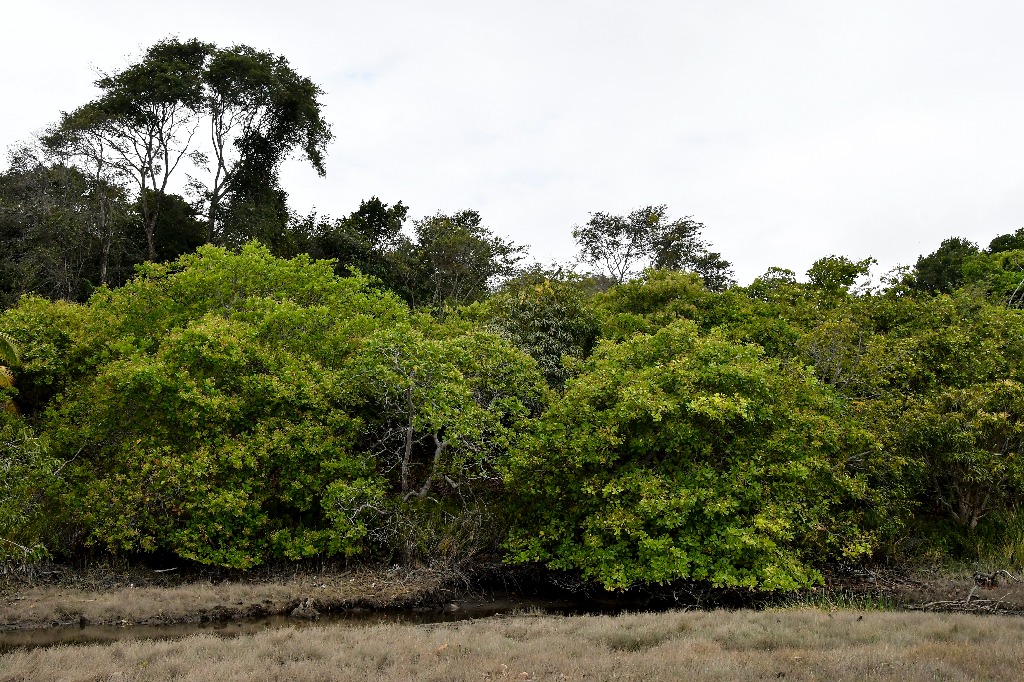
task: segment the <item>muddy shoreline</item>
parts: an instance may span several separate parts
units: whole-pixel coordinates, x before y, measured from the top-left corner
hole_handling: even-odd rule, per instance
[[[258,570],[246,574],[188,573],[164,569],[71,568],[64,566],[49,566],[0,574],[0,637],[6,647],[17,646],[17,634],[52,629],[56,644],[62,631],[72,641],[76,630],[114,628],[140,636],[171,636],[175,626],[186,626],[184,632],[235,624],[234,631],[316,621],[379,622],[384,619],[412,622],[442,622],[530,610],[554,613],[616,613],[624,611],[655,611],[670,608],[761,608],[798,605],[1024,615],[1024,574],[1005,571],[988,573],[923,570],[910,571],[837,569],[826,573],[826,585],[794,594],[780,595],[692,586],[653,588],[623,593],[607,593],[596,587],[549,573],[493,568],[471,575],[436,570],[381,567]]]
[[[255,571],[248,575],[198,574],[176,574],[139,568],[128,570],[104,568],[82,570],[55,566],[27,573],[10,572],[0,577],[0,632],[81,625],[128,626],[150,626],[209,623],[295,614],[296,619],[314,619],[320,612],[371,611],[438,607],[452,592],[450,577],[431,570],[402,570],[395,568],[328,569],[297,571]]]

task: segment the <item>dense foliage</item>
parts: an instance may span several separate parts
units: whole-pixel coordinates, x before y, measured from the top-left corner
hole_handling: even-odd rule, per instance
[[[508,540],[514,561],[543,561],[560,568],[577,568],[611,588],[681,579],[705,580],[720,585],[791,589],[814,581],[813,560],[826,556],[857,557],[871,551],[871,541],[860,529],[859,519],[843,512],[865,497],[865,482],[846,468],[850,457],[864,448],[865,436],[843,418],[842,404],[805,369],[765,357],[760,347],[730,342],[717,332],[702,337],[694,323],[681,319],[650,335],[638,335],[618,344],[603,344],[554,405],[543,415],[511,461],[508,482],[523,505],[524,521]]]
[[[469,494],[474,486],[494,478],[497,462],[547,398],[546,388],[533,360],[500,338],[485,332],[446,328],[426,318],[417,321],[399,298],[371,287],[364,277],[336,278],[329,263],[275,259],[262,247],[250,245],[237,255],[209,246],[172,264],[147,266],[134,281],[116,290],[101,290],[81,309],[30,298],[4,316],[4,326],[27,347],[19,383],[49,440],[51,452],[62,461],[61,513],[51,520],[80,541],[117,552],[168,551],[199,562],[245,568],[276,558],[357,554],[372,548],[367,537],[377,537],[409,505],[436,491],[442,498]],[[73,330],[61,317],[69,313],[76,318]]]

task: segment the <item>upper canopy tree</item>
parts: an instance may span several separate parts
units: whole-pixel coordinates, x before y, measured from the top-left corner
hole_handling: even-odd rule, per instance
[[[207,238],[209,242],[222,241],[225,220],[231,216],[222,216],[222,204],[227,199],[230,209],[276,189],[280,164],[294,149],[299,149],[319,175],[325,175],[324,158],[326,146],[332,138],[330,126],[323,118],[318,97],[324,93],[315,83],[295,72],[284,57],[241,45],[214,51],[204,74],[205,94],[205,112],[209,118],[211,151],[204,159],[212,164],[212,177],[201,187],[208,206]]]
[[[926,256],[919,257],[913,272],[912,286],[916,289],[933,293],[950,293],[964,284],[964,275],[963,268],[966,260],[979,253],[977,245],[964,238],[952,237],[944,240],[936,251]]]
[[[95,83],[102,91],[101,97],[63,116],[60,123],[44,140],[53,147],[63,147],[79,158],[104,165],[113,170],[118,179],[137,189],[141,215],[147,240],[148,257],[152,260],[158,258],[154,235],[161,199],[166,193],[170,179],[185,158],[193,151],[193,141],[203,103],[203,71],[213,46],[196,40],[184,42],[169,38],[154,45],[147,50],[142,60],[119,72],[106,74]]]
[[[585,225],[574,227],[573,234],[580,250],[580,260],[605,272],[618,284],[636,276],[644,267],[692,271],[701,275],[710,290],[724,290],[732,281],[731,264],[721,258],[720,254],[708,251],[708,244],[700,237],[704,226],[690,217],[669,221],[665,204],[636,209],[627,216],[617,216],[600,212],[594,213]]]
[[[131,208],[120,189],[77,169],[40,156],[37,149],[26,147],[14,151],[10,156],[10,169],[0,175],[0,288],[0,304],[13,304],[23,294],[33,292],[57,299],[80,300],[85,298],[95,285],[117,281],[125,244],[123,235]]]
[[[160,256],[155,234],[158,215],[172,176],[186,160],[193,169],[188,185],[201,196],[206,209],[208,241],[224,241],[224,206],[251,215],[253,202],[282,203],[283,195],[278,186],[278,170],[283,160],[298,147],[322,176],[325,147],[332,138],[329,125],[323,120],[318,99],[323,91],[307,78],[298,75],[284,58],[243,45],[221,50],[211,43],[167,38],[149,48],[140,61],[95,81],[102,92],[98,98],[66,115],[44,139],[51,147],[62,149],[81,163],[106,167],[121,182],[136,189],[150,261]],[[205,124],[209,130],[209,144],[203,144],[200,130]]]
[[[322,220],[314,225],[315,216],[310,217],[305,228],[309,235],[309,252],[315,258],[336,260],[336,271],[342,275],[354,266],[361,272],[379,279],[392,288],[397,288],[396,277],[397,263],[394,255],[409,239],[401,232],[408,215],[408,208],[400,201],[390,206],[375,196],[360,202],[359,208],[348,216],[334,221]]]
[[[461,305],[484,298],[488,292],[488,287],[495,279],[512,275],[525,249],[494,235],[482,222],[480,214],[473,210],[463,210],[450,215],[438,214],[414,222],[416,242],[404,245],[406,266],[407,282],[404,293],[414,305],[425,304],[434,306]]]
[[[1011,233],[1000,235],[992,239],[986,251],[989,253],[997,253],[1010,251],[1024,249],[1024,226]]]
[[[878,261],[871,257],[858,261],[853,261],[846,257],[833,255],[822,258],[814,262],[807,272],[808,278],[812,286],[827,293],[835,295],[847,293],[860,277],[867,277],[870,273],[870,267]]]

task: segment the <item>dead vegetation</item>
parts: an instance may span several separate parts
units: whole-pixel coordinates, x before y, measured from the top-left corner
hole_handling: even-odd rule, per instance
[[[1017,680],[1024,661],[1024,619],[999,616],[839,610],[799,609],[760,611],[675,611],[653,614],[560,617],[529,614],[437,625],[313,626],[287,628],[228,639],[205,634],[174,641],[136,642],[17,651],[0,657],[0,681],[44,680],[296,680],[575,680],[590,679],[651,680],[697,679],[702,680],[811,679],[850,680]]]

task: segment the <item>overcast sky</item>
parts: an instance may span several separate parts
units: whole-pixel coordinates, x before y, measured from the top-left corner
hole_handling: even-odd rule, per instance
[[[707,226],[705,236],[733,263],[742,284],[774,265],[804,272],[815,259],[828,254],[878,258],[878,273],[932,251],[945,236],[965,236],[981,244],[1024,223],[1024,3],[991,1],[809,0],[430,1],[426,0],[232,2],[183,0],[172,3],[34,0],[6,5],[0,27],[0,147],[15,144],[94,96],[95,69],[116,70],[161,37],[196,37],[225,46],[240,42],[283,55],[325,90],[325,113],[335,132],[325,179],[294,161],[282,173],[293,209],[343,216],[372,195],[409,206],[413,217],[474,207],[497,234],[531,246],[535,259],[567,261],[575,255],[571,229],[597,211],[623,213],[648,204],[668,204],[672,217],[690,215]]]

